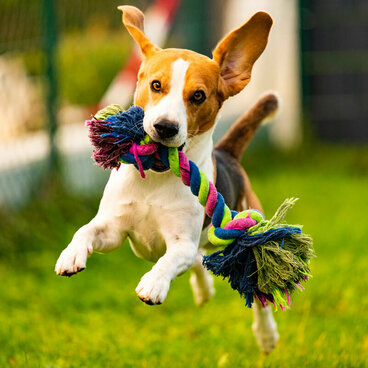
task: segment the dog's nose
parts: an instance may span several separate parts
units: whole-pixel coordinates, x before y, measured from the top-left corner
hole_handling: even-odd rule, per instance
[[[164,119],[157,122],[159,123],[154,124],[154,128],[155,128],[160,138],[170,138],[176,135],[179,131],[179,129],[178,124],[168,120]]]

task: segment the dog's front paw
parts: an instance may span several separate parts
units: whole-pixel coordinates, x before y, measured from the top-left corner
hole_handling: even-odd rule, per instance
[[[82,271],[86,268],[86,264],[87,258],[93,251],[92,247],[78,246],[71,243],[68,247],[63,250],[58,259],[55,267],[55,271],[58,275],[65,276],[72,276],[72,275]]]
[[[144,302],[149,305],[160,304],[164,301],[167,295],[170,285],[170,281],[165,275],[159,274],[153,271],[150,271],[143,276],[136,289],[137,296]]]

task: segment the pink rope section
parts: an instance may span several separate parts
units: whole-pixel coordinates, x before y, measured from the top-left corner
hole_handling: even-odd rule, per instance
[[[179,151],[178,153],[179,157],[179,162],[181,178],[183,182],[186,186],[190,186],[190,168],[189,161],[187,157],[183,152]]]
[[[256,225],[257,221],[249,217],[245,217],[247,218],[243,218],[235,219],[226,224],[224,228],[226,229],[230,229],[243,230],[246,228],[252,227],[252,226]]]
[[[158,145],[153,143],[149,144],[139,145],[136,145],[138,155],[143,156],[148,156],[156,152],[158,148]]]
[[[142,178],[145,178],[145,174],[143,168],[142,163],[139,157],[137,150],[137,144],[135,143],[133,143],[131,149],[138,166],[140,174]]]
[[[148,156],[157,152],[158,146],[157,144],[153,143],[149,144],[139,145],[133,142],[131,148],[130,146],[129,152],[133,154],[139,169],[140,174],[142,178],[146,178],[144,171],[142,164],[142,163],[139,156]]]
[[[211,181],[209,184],[209,192],[206,204],[206,209],[205,207],[206,213],[210,218],[212,218],[217,202],[217,191],[214,184]]]
[[[290,309],[291,304],[290,299],[290,297],[288,293],[287,289],[284,289],[287,299],[288,306]]]

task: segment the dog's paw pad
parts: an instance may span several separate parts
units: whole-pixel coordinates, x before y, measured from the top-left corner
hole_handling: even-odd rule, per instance
[[[157,274],[151,271],[144,275],[138,285],[136,289],[137,296],[145,303],[149,305],[155,305],[162,304],[166,297],[170,286],[170,281],[166,277]]]

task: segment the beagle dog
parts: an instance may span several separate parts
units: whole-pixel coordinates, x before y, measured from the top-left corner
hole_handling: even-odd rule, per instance
[[[142,59],[133,103],[143,108],[145,113],[143,123],[146,133],[155,141],[170,147],[181,147],[190,160],[194,161],[223,195],[229,207],[238,211],[249,208],[263,209],[251,188],[249,180],[239,162],[242,152],[263,119],[274,113],[277,108],[277,97],[272,94],[265,95],[248,113],[238,120],[214,149],[212,139],[218,112],[226,99],[238,93],[249,83],[253,65],[266,47],[272,20],[267,13],[259,12],[252,16],[245,24],[229,33],[214,49],[212,59],[192,51],[181,49],[160,49],[147,38],[144,32],[144,14],[133,6],[120,6],[123,16],[123,23],[140,48]],[[136,288],[137,296],[148,305],[160,304],[165,300],[172,280],[189,269],[191,270],[190,282],[193,290],[195,302],[200,306],[208,301],[214,292],[212,278],[202,266],[202,253],[208,244],[207,233],[209,222],[205,217],[204,209],[190,190],[173,174],[158,167],[148,171],[144,181],[133,165],[122,165],[119,170],[113,170],[104,192],[97,215],[86,225],[78,230],[67,248],[63,250],[56,264],[55,270],[58,275],[70,276],[85,269],[87,258],[94,252],[108,252],[118,248],[128,239],[134,253],[139,257],[155,263],[151,270],[142,277]],[[253,328],[258,343],[263,351],[270,352],[278,340],[277,328],[269,308],[262,308],[258,303],[254,303],[254,320]]]

